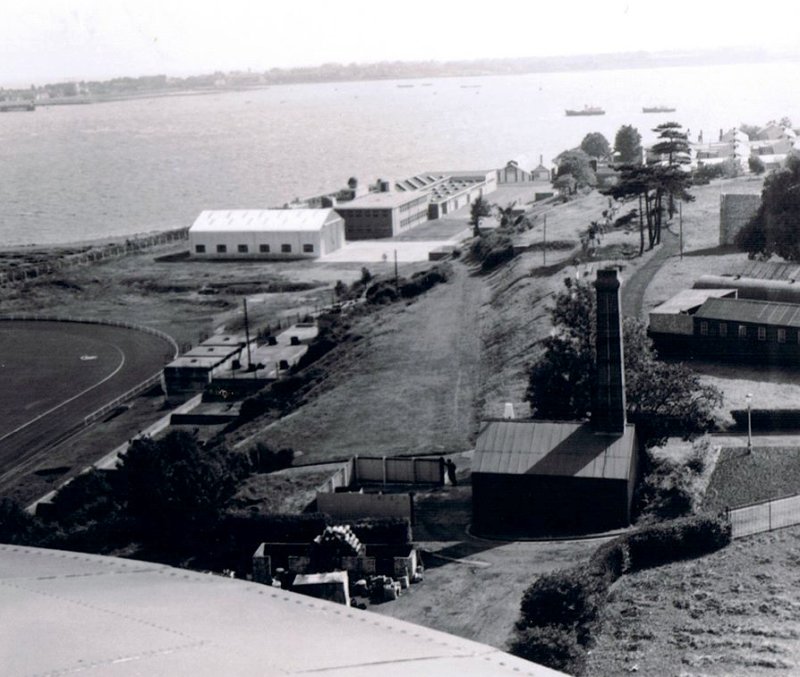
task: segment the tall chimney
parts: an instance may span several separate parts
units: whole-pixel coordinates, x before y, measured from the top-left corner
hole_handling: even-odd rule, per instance
[[[600,269],[595,284],[597,300],[597,322],[596,343],[597,377],[592,418],[592,425],[596,433],[623,433],[626,425],[626,411],[621,312],[619,289],[620,283],[615,269]]]

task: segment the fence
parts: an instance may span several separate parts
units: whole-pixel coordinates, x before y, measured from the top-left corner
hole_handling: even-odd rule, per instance
[[[444,470],[443,465],[438,458],[396,457],[367,457],[357,456],[354,460],[354,481],[358,483],[373,483],[392,484],[396,483],[425,484],[444,484]]]
[[[26,262],[0,273],[0,285],[23,282],[43,275],[55,273],[63,269],[116,257],[120,257],[137,253],[144,249],[154,246],[188,238],[188,228],[182,228],[149,235],[137,236],[118,244],[110,244],[103,246],[91,247],[83,251],[48,260]]]
[[[0,321],[34,321],[67,322],[120,327],[139,331],[156,336],[166,341],[171,347],[173,353],[171,359],[175,359],[179,353],[179,347],[173,338],[167,334],[158,330],[122,321],[100,320],[89,318],[67,318],[56,316],[49,316],[18,314],[0,316]],[[149,377],[110,402],[86,416],[83,421],[83,425],[86,426],[108,414],[121,404],[161,382],[161,369],[155,374]]]
[[[765,501],[745,506],[727,510],[727,514],[731,524],[733,539],[800,524],[800,495],[794,495],[778,499]]]

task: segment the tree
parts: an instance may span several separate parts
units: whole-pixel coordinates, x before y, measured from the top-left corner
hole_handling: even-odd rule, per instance
[[[600,132],[592,132],[585,136],[580,145],[580,149],[592,158],[603,159],[609,156],[610,152],[610,148],[608,140]]]
[[[575,180],[577,188],[592,187],[596,185],[596,177],[591,165],[589,155],[581,149],[575,149],[562,152],[556,159],[557,166],[556,179],[566,176],[571,176]]]
[[[785,166],[771,173],[765,178],[761,196],[761,204],[752,219],[736,234],[735,243],[740,249],[747,252],[750,256],[775,254],[789,261],[800,261],[800,233],[796,225],[800,219],[800,156],[788,155]]]
[[[659,125],[652,130],[658,135],[658,140],[651,148],[652,153],[663,156],[667,156],[667,165],[672,166],[680,164],[687,164],[690,160],[688,138],[681,125],[676,122],[667,122]]]
[[[755,140],[761,128],[759,125],[753,125],[742,123],[738,129],[748,135],[750,140]]]
[[[766,171],[766,167],[763,161],[756,155],[751,155],[748,159],[748,166],[751,172],[757,175],[761,175]]]
[[[480,222],[482,217],[491,215],[492,211],[491,205],[483,197],[479,197],[470,205],[470,218],[468,223],[473,229],[473,237],[480,237]]]
[[[550,312],[555,332],[544,341],[545,353],[530,371],[527,397],[537,417],[559,420],[586,420],[589,416],[595,379],[596,296],[591,284],[565,279],[566,289],[558,294]],[[683,364],[672,364],[659,361],[643,324],[634,318],[625,318],[623,326],[627,411],[629,422],[636,423],[643,439],[651,443],[670,434],[690,435],[710,429],[714,423],[713,410],[722,404],[722,395],[715,387],[702,384],[696,374]]]
[[[628,164],[637,164],[641,163],[642,155],[641,136],[636,128],[630,125],[623,125],[617,132],[615,138],[614,147],[617,157],[617,161]]]
[[[128,513],[136,522],[143,539],[167,547],[179,546],[208,531],[217,521],[225,505],[234,492],[237,479],[233,474],[224,450],[201,448],[195,436],[183,431],[170,431],[163,439],[155,440],[148,437],[135,439],[121,457],[119,469],[119,489]]]

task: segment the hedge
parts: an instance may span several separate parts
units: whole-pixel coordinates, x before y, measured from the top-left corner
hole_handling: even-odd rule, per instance
[[[776,429],[791,430],[800,429],[800,409],[752,409],[750,413],[751,425],[754,430],[767,430],[771,431]],[[736,424],[739,429],[747,429],[748,423],[748,413],[746,409],[737,409],[730,412]]]
[[[697,515],[634,530],[600,546],[586,563],[540,576],[525,592],[521,601],[520,613],[510,645],[510,652],[552,668],[580,674],[585,666],[585,657],[581,662],[572,653],[575,646],[589,648],[599,626],[602,608],[608,596],[610,586],[624,574],[715,551],[727,545],[731,539],[730,524],[724,516]]]

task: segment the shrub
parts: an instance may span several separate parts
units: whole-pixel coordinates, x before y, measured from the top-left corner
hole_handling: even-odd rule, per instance
[[[353,532],[361,542],[377,544],[410,544],[412,540],[411,526],[406,518],[377,518],[375,519],[364,519],[350,524]]]
[[[522,658],[571,675],[580,675],[585,668],[586,655],[583,649],[577,641],[573,632],[560,626],[550,626],[522,628],[516,631],[509,646],[509,652]]]
[[[724,547],[730,543],[731,539],[730,523],[724,517],[717,515],[697,515],[650,526],[633,532],[622,537],[629,553],[631,570],[635,571],[689,558],[708,554]]]
[[[41,535],[41,526],[38,520],[27,512],[16,502],[8,498],[0,498],[0,543],[27,545],[36,545]]]
[[[792,430],[797,429],[800,425],[800,409],[751,409],[751,424],[753,430],[773,430],[777,429]],[[730,412],[739,430],[746,430],[748,425],[748,415],[746,409],[737,409]]]
[[[767,168],[764,163],[759,157],[755,155],[751,155],[748,159],[748,166],[751,172],[757,175],[763,174]]]
[[[321,513],[306,513],[302,514],[227,514],[220,523],[220,532],[237,543],[241,544],[247,551],[253,550],[262,542],[279,542],[308,544],[328,526],[332,523],[329,517]]]
[[[398,292],[394,285],[394,281],[380,281],[369,287],[366,292],[366,301],[371,304],[382,304],[394,302],[398,299]]]
[[[253,472],[267,473],[286,468],[291,466],[294,458],[294,450],[290,448],[273,449],[263,442],[258,442],[255,446],[249,449],[247,453],[247,457],[249,461],[250,467]]]
[[[56,492],[52,502],[52,514],[61,525],[67,527],[107,518],[119,511],[120,505],[116,497],[116,491],[113,485],[113,471],[107,471],[92,469],[75,477]]]

